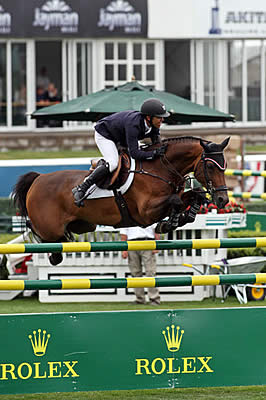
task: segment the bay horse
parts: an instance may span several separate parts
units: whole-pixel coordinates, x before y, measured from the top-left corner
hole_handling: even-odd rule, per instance
[[[122,198],[122,206],[118,204],[114,196],[105,198],[94,199],[86,198],[84,207],[78,208],[74,203],[72,188],[79,184],[88,175],[88,171],[74,170],[59,171],[45,174],[30,172],[20,176],[13,190],[13,201],[21,216],[27,218],[29,226],[40,242],[62,242],[74,239],[73,234],[79,234],[94,231],[97,225],[107,225],[116,227],[129,226],[148,226],[157,222],[157,232],[168,232],[188,222],[192,222],[203,201],[202,195],[208,192],[219,209],[224,207],[229,200],[224,176],[225,162],[223,151],[229,141],[229,137],[219,144],[193,137],[179,137],[163,140],[162,144],[167,144],[167,149],[164,155],[158,159],[146,161],[136,161],[135,170],[128,172],[134,174],[133,182]],[[194,172],[195,178],[206,188],[206,192],[194,189],[183,192],[190,172]],[[62,253],[51,253],[50,258],[51,264],[56,265],[62,261]],[[159,146],[153,145],[146,147],[150,150]],[[122,209],[126,209],[127,213],[123,215]],[[193,212],[188,213],[188,205]]]

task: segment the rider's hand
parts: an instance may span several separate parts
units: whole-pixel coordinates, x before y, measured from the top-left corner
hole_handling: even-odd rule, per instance
[[[124,259],[128,258],[128,251],[122,251],[122,258]]]
[[[153,137],[152,140],[152,144],[161,144],[162,142],[160,135]]]
[[[165,153],[167,149],[168,144],[165,144],[160,147],[154,150],[153,158],[161,157],[164,156]]]

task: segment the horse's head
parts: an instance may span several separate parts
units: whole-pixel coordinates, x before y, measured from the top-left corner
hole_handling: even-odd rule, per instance
[[[200,161],[197,164],[194,171],[195,178],[204,186],[206,187],[207,191],[212,197],[212,201],[216,204],[218,208],[223,208],[227,204],[229,200],[227,192],[227,188],[225,183],[225,179],[224,172],[226,168],[226,163],[224,157],[223,150],[228,144],[230,137],[229,137],[220,144],[217,144],[200,140],[200,143],[203,149]]]

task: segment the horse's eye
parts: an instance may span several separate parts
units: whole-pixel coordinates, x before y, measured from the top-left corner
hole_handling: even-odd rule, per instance
[[[209,162],[207,165],[207,167],[209,171],[213,171],[215,167],[213,163]]]

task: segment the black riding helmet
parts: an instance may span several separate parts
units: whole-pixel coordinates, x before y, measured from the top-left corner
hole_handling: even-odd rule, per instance
[[[154,98],[152,98],[150,99],[145,100],[141,107],[141,110],[140,110],[142,114],[147,115],[153,117],[165,118],[171,115],[167,112],[165,107],[163,103],[161,103],[158,99]]]

